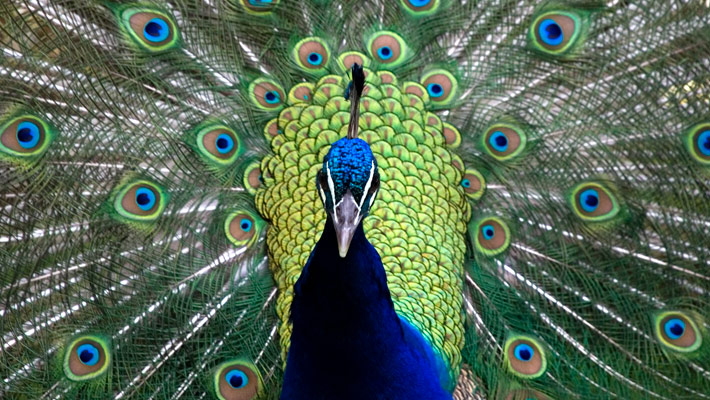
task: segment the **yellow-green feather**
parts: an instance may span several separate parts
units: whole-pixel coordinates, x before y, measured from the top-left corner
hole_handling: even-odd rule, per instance
[[[364,221],[366,235],[381,255],[396,311],[419,329],[449,366],[452,380],[458,375],[464,338],[462,307],[462,268],[466,247],[464,240],[470,209],[461,186],[463,163],[447,146],[440,122],[425,126],[426,101],[401,94],[413,82],[405,82],[399,88],[383,84],[375,73],[367,71],[368,79],[361,105],[360,136],[370,144],[380,169],[381,189],[370,214]],[[339,90],[322,90],[328,83],[316,86],[314,102],[297,104],[281,112],[279,127],[284,133],[273,138],[271,144],[274,155],[263,160],[265,186],[256,193],[256,204],[263,216],[271,222],[267,235],[270,263],[279,291],[277,310],[282,322],[280,333],[284,360],[290,340],[291,327],[287,322],[295,284],[318,238],[326,217],[315,187],[316,174],[331,143],[345,135],[349,120],[349,102],[342,97]]]

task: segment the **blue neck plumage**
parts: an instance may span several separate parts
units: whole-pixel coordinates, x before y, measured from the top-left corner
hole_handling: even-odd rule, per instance
[[[387,284],[385,271],[379,255],[366,238],[360,222],[354,234],[347,256],[342,259],[339,255],[335,229],[329,216],[321,237],[296,284],[290,319],[293,326],[282,399],[346,399],[350,398],[425,399],[452,399],[442,388],[433,354],[419,333],[398,317],[394,310]]]

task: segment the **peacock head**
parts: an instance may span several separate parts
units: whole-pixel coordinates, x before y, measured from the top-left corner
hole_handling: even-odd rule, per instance
[[[374,201],[379,188],[380,182],[377,163],[368,144],[364,140],[356,138],[342,138],[333,144],[324,159],[322,169],[318,172],[317,181],[318,190],[326,211],[332,219],[336,233],[340,256],[345,257],[356,229],[362,220],[368,213]]]

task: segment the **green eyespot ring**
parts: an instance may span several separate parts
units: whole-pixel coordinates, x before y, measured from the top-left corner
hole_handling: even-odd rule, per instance
[[[217,367],[213,375],[213,384],[215,393],[218,399],[223,400],[251,400],[262,394],[263,390],[263,384],[261,376],[258,370],[254,364],[243,360],[233,360],[224,363]]]
[[[553,55],[561,55],[569,51],[579,39],[582,25],[581,17],[574,13],[566,11],[550,11],[542,14],[536,17],[530,28],[529,35],[532,46],[536,49],[542,52]]]
[[[298,66],[307,72],[316,73],[325,73],[331,56],[327,43],[322,39],[315,37],[311,37],[300,40],[294,47],[292,51],[292,56]]]
[[[314,84],[304,82],[293,86],[289,92],[289,104],[298,104],[309,103],[313,100]]]
[[[600,184],[592,182],[578,184],[572,191],[569,200],[576,215],[584,221],[595,222],[605,221],[614,218],[620,211],[619,205],[614,195],[607,188]]]
[[[83,381],[95,378],[103,374],[107,371],[111,361],[111,354],[108,343],[105,339],[91,335],[85,335],[74,338],[66,347],[64,355],[63,366],[64,372],[68,379],[75,381]]]
[[[196,136],[196,144],[201,155],[209,162],[218,166],[223,166],[232,165],[243,152],[243,150],[240,139],[234,130],[224,125],[216,124],[203,127],[199,130]]]
[[[485,152],[492,157],[500,161],[507,161],[519,155],[524,149],[527,142],[527,138],[524,130],[517,126],[506,123],[499,123],[489,127],[482,137],[481,145]]]
[[[479,199],[483,196],[486,187],[486,183],[485,179],[481,173],[475,170],[471,169],[467,169],[464,173],[461,183],[465,194],[469,197],[475,200]]]
[[[430,71],[423,75],[420,82],[427,91],[432,105],[437,106],[445,106],[451,104],[456,98],[456,94],[458,86],[456,78],[448,71],[441,69],[436,69]]]
[[[125,185],[118,193],[114,201],[114,208],[119,215],[133,221],[144,221],[144,222],[156,220],[162,213],[165,207],[167,200],[167,192],[152,182],[145,180],[137,180]]]
[[[414,17],[418,17],[429,16],[434,14],[438,11],[440,4],[440,0],[400,0],[401,5],[407,13]]]
[[[502,253],[509,247],[511,238],[510,231],[506,223],[498,217],[488,217],[479,220],[473,224],[471,233],[473,237],[476,250],[487,256],[495,256]]]
[[[253,162],[249,164],[245,170],[243,181],[244,186],[248,193],[255,195],[257,191],[262,185],[261,168],[259,162]]]
[[[702,123],[696,125],[689,130],[685,137],[685,143],[688,150],[693,158],[700,163],[706,166],[710,166],[710,123]]]
[[[702,334],[694,320],[688,314],[678,311],[665,311],[654,316],[655,334],[660,343],[673,351],[685,353],[696,351],[702,344]]]
[[[535,339],[529,336],[518,335],[507,338],[504,350],[504,361],[509,371],[520,378],[529,379],[537,378],[544,374],[547,366],[546,355],[543,346]]]
[[[276,81],[265,78],[258,78],[249,85],[249,91],[250,97],[255,105],[265,111],[276,111],[281,109],[286,99],[285,93],[282,87]]]
[[[133,42],[143,49],[152,52],[162,52],[177,47],[180,40],[180,33],[172,17],[156,9],[136,8],[126,8],[120,12],[119,16],[121,28]]]
[[[38,156],[45,152],[56,134],[50,125],[42,119],[33,115],[27,114],[23,114],[9,119],[0,124],[0,157],[4,153],[16,159],[26,159]]]
[[[267,15],[272,13],[274,8],[279,4],[280,0],[240,0],[240,2],[244,8],[247,13],[254,15],[262,16]]]
[[[359,52],[355,51],[348,51],[341,54],[338,58],[338,64],[341,69],[345,72],[349,72],[351,69],[353,64],[357,63],[365,68],[369,66],[370,62],[369,58],[365,55]]]
[[[408,50],[406,43],[399,34],[389,31],[380,31],[372,35],[367,42],[367,48],[371,57],[379,63],[388,67],[395,67],[403,63],[409,57]]]
[[[228,215],[224,224],[224,228],[227,239],[237,247],[250,246],[258,236],[264,224],[263,220],[253,213],[247,210],[236,210]]]

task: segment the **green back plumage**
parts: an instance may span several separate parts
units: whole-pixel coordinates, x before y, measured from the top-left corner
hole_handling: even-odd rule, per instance
[[[344,97],[348,67],[354,60],[367,67],[367,90],[361,103],[360,136],[370,144],[381,170],[381,192],[365,222],[366,233],[383,258],[396,311],[420,331],[445,363],[456,398],[522,399],[615,398],[700,399],[710,397],[708,204],[710,145],[709,6],[704,2],[482,1],[279,1],[260,6],[247,1],[200,2],[179,0],[139,2],[46,1],[11,0],[0,5],[0,369],[2,398],[278,398],[289,339],[288,313],[292,288],[318,236],[325,216],[315,188],[315,175],[330,144],[345,134],[350,108]],[[217,384],[220,378],[243,373],[251,385],[237,389]],[[87,359],[96,350],[95,365],[77,364],[81,345]]]

